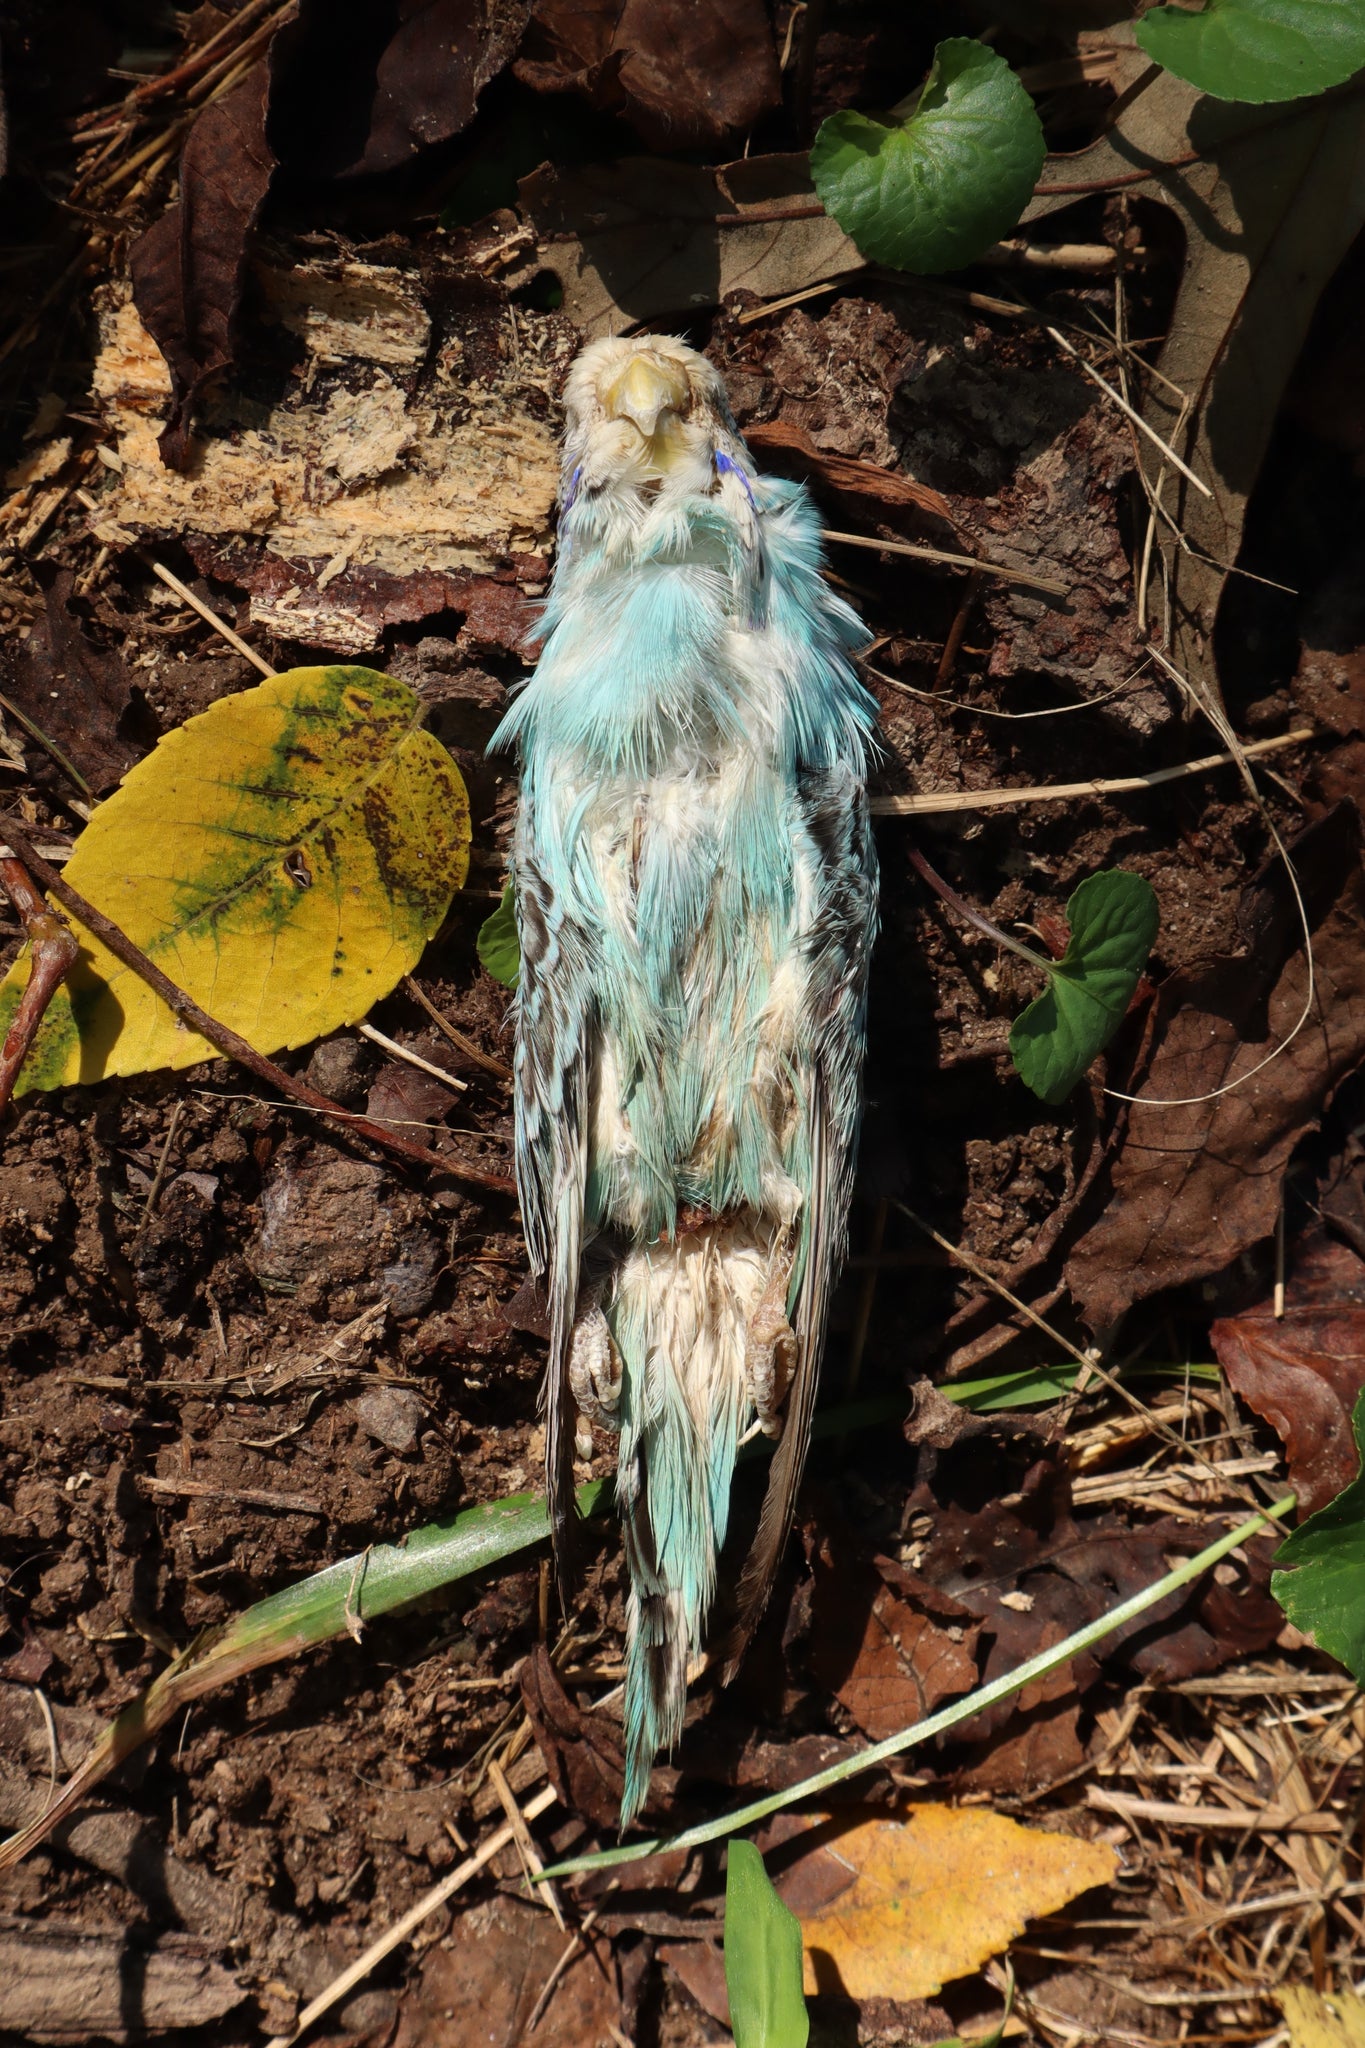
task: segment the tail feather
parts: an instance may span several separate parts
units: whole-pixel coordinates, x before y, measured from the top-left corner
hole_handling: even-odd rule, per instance
[[[682,1730],[689,1669],[700,1654],[728,1517],[731,1479],[747,1406],[744,1362],[746,1325],[763,1292],[770,1248],[752,1227],[716,1224],[666,1243],[637,1248],[622,1262],[608,1314],[624,1368],[617,1488],[629,1575],[625,1694],[626,1778],[621,1825],[628,1825],[645,1801],[654,1756],[675,1744]]]

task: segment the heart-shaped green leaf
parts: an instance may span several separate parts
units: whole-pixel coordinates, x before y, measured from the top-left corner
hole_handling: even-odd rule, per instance
[[[1357,1397],[1352,1426],[1362,1461],[1362,1474],[1291,1533],[1276,1554],[1270,1589],[1291,1622],[1318,1647],[1341,1662],[1359,1683],[1365,1684],[1365,1391]]]
[[[735,2048],[807,2048],[809,2021],[802,1988],[802,1938],[800,1921],[780,1899],[767,1876],[761,1854],[750,1842],[734,1839],[728,1847],[724,1943],[724,1962]]]
[[[1200,90],[1221,99],[1259,104],[1290,100],[1324,91],[1345,81],[1365,64],[1365,0],[1209,0],[1200,12],[1166,4],[1147,13],[1136,28],[1136,39],[1150,58]]]
[[[1017,1072],[1030,1088],[1049,1104],[1060,1104],[1121,1023],[1155,939],[1158,922],[1157,898],[1149,883],[1137,875],[1115,869],[1090,876],[1072,894],[1067,909],[1071,937],[1062,960],[1049,964],[1049,987],[1015,1020],[1008,1043]]]
[[[505,885],[499,905],[481,927],[477,937],[476,948],[480,962],[491,976],[509,988],[516,988],[519,977],[519,942],[515,917],[513,888],[510,882]]]
[[[811,152],[811,173],[821,202],[868,259],[920,274],[951,270],[969,264],[1016,225],[1042,168],[1046,143],[1032,100],[1009,65],[985,45],[967,37],[940,42],[915,113],[894,127],[853,111],[841,111],[823,121]]]

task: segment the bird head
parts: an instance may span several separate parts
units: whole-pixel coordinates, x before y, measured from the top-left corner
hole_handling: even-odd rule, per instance
[[[599,340],[582,349],[566,383],[566,463],[572,467],[585,463],[595,483],[616,480],[637,485],[658,482],[687,470],[695,463],[711,464],[718,436],[732,435],[723,383],[715,368],[687,344],[668,336],[643,335]]]

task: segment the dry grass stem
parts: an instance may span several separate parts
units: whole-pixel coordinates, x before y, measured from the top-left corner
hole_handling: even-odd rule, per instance
[[[1226,751],[1137,776],[1071,783],[975,791],[943,791],[924,794],[875,796],[870,800],[873,816],[907,816],[987,809],[1011,804],[1069,800],[1089,796],[1106,796],[1150,789],[1181,778],[1240,763],[1240,757],[1254,758],[1308,742],[1317,736],[1315,727],[1302,727],[1285,734],[1247,744],[1237,752]]]
[[[475,1851],[421,1898],[414,1907],[374,1942],[301,2012],[291,2032],[271,2038],[265,2048],[291,2048],[323,2013],[329,2011],[426,1920],[516,1838],[513,1826],[508,1822],[492,1834]],[[523,1825],[541,1816],[556,1800],[557,1794],[548,1784],[535,1794],[520,1811]]]
[[[355,1027],[359,1034],[397,1059],[439,1081],[453,1092],[461,1093],[467,1090],[467,1083],[407,1048],[364,1020]]]

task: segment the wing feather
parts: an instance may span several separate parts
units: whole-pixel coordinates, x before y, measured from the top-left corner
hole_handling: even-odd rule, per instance
[[[568,1389],[568,1363],[581,1276],[593,1009],[591,940],[566,910],[537,847],[535,805],[524,800],[514,859],[521,962],[517,997],[518,1021],[514,1074],[517,1172],[530,1268],[549,1301],[550,1349],[545,1388],[547,1496],[559,1579],[566,1594],[571,1577],[575,1512],[573,1482],[573,1405]]]
[[[845,1255],[860,1119],[868,969],[877,923],[877,868],[864,781],[850,766],[844,765],[802,777],[801,806],[806,830],[815,852],[819,882],[807,943],[808,977],[807,1023],[813,1048],[807,1107],[810,1181],[801,1234],[801,1274],[793,1322],[799,1346],[782,1436],[772,1461],[759,1523],[739,1581],[737,1621],[725,1646],[725,1678],[732,1676],[766,1605],[785,1544],[809,1446],[831,1295]]]

